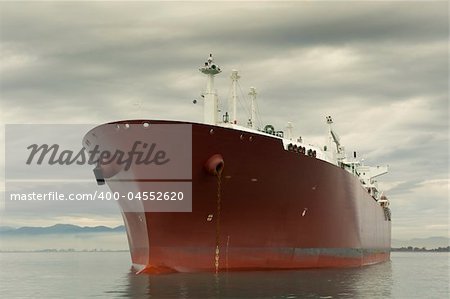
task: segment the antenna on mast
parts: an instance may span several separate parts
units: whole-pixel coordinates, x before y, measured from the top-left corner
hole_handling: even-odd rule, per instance
[[[204,94],[204,123],[213,125],[217,124],[218,103],[217,98],[217,94],[214,88],[214,76],[221,72],[221,70],[219,66],[215,64],[213,58],[211,53],[205,62],[204,66],[198,70],[207,76],[207,81],[206,90]]]

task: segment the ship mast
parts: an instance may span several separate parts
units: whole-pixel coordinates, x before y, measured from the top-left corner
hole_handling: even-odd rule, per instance
[[[214,87],[214,76],[221,72],[219,66],[213,63],[212,53],[210,54],[204,66],[198,70],[207,76],[207,81],[206,90],[204,96],[204,124],[216,125],[217,123],[218,103],[217,98],[217,94]]]
[[[232,89],[231,104],[229,109],[231,109],[231,123],[236,124],[237,124],[237,113],[236,109],[237,101],[237,83],[240,78],[240,77],[237,70],[233,69],[232,72],[231,76],[232,84]]]
[[[294,139],[293,138],[293,128],[294,128],[292,124],[292,122],[288,122],[287,125],[286,130],[287,128],[286,132],[287,130],[287,134],[286,138],[290,140]]]
[[[250,122],[250,127],[253,129],[257,129],[256,122],[256,94],[257,96],[256,90],[253,86],[252,88],[251,86],[249,94],[251,101],[251,111]]]

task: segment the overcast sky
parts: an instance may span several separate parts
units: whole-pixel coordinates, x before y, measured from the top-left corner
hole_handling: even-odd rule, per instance
[[[167,119],[202,121],[202,105],[192,103],[204,89],[205,79],[197,70],[210,52],[224,71],[215,79],[221,103],[226,103],[229,92],[229,74],[232,68],[238,69],[242,77],[240,84],[245,94],[250,86],[256,86],[262,121],[283,129],[288,121],[293,122],[295,135],[322,144],[326,128],[324,116],[331,115],[348,153],[356,149],[372,165],[390,164],[391,172],[379,180],[391,202],[394,238],[405,238],[448,235],[449,203],[448,199],[449,133],[448,70],[448,2],[299,2],[277,3],[271,2],[245,3],[117,2],[13,3],[1,2],[0,7],[0,104],[2,125],[12,123],[56,123],[93,124],[131,118]],[[122,221],[117,208],[83,214],[46,215],[2,212],[0,226],[49,225],[60,222],[87,225],[119,225]],[[4,129],[0,137],[4,144]]]

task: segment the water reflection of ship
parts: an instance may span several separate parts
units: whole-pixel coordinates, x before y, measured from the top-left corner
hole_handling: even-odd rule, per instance
[[[309,269],[286,271],[224,272],[217,275],[210,273],[180,273],[172,275],[137,275],[132,271],[126,275],[126,282],[110,293],[126,298],[257,298],[391,298],[392,286],[392,275],[391,262],[361,268],[329,269]]]

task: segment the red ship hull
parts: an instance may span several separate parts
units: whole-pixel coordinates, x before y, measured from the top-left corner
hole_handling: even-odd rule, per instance
[[[192,123],[192,212],[123,212],[133,265],[140,271],[149,273],[176,272],[215,271],[217,236],[220,245],[219,270],[252,270],[363,266],[390,260],[391,224],[383,209],[364,189],[358,179],[343,169],[322,160],[285,150],[281,139],[227,128]],[[218,178],[204,171],[205,160],[218,153],[223,157],[225,164],[221,177],[221,198],[220,231],[217,232],[216,218],[208,219],[208,215],[217,215]],[[132,181],[106,180],[112,191],[123,192],[129,190],[149,191],[143,181],[136,177],[128,177]],[[178,122],[150,121],[161,124],[179,124]],[[90,131],[100,135],[102,126]],[[128,123],[141,123],[144,121],[134,121]]]

